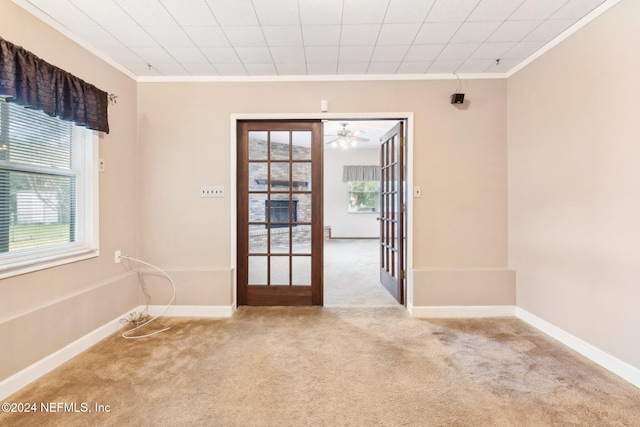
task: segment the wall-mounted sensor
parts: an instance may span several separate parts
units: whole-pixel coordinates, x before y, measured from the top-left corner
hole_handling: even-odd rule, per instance
[[[321,112],[328,112],[328,101],[326,100],[321,100]]]
[[[455,93],[451,95],[451,104],[463,104],[465,95],[462,93]]]

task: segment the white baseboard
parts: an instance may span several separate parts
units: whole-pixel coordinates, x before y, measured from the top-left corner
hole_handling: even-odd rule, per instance
[[[517,314],[515,306],[416,306],[408,306],[408,309],[412,316],[420,318],[461,318],[484,317],[513,317]]]
[[[123,326],[119,319],[128,317],[128,313],[126,313],[87,334],[57,351],[47,356],[13,375],[5,379],[0,382],[0,400],[4,399],[10,395],[74,357],[113,333]]]
[[[576,337],[548,322],[518,307],[515,314],[518,318],[584,356],[634,385],[640,388],[640,369],[628,364],[601,350],[581,339]]]
[[[41,377],[110,335],[116,332],[123,326],[121,319],[129,319],[129,313],[143,311],[145,306],[138,306],[71,343],[0,382],[0,400],[4,399]],[[171,306],[165,315],[171,317],[195,317],[222,318],[231,317],[235,310],[235,305],[229,306]],[[149,314],[153,316],[161,312],[165,306],[149,306]]]

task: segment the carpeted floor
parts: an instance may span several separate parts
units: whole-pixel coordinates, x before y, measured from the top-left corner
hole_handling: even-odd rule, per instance
[[[76,426],[99,425],[132,426],[448,426],[640,426],[640,390],[546,337],[517,319],[422,320],[413,318],[400,306],[389,307],[281,308],[240,308],[231,319],[163,319],[151,329],[170,324],[170,331],[142,340],[124,340],[118,335],[111,336],[11,397],[7,402],[61,402],[87,408],[92,412],[42,412],[21,414],[0,413],[0,426]],[[96,405],[109,406],[109,412],[95,412]]]
[[[115,334],[5,400],[37,410],[31,413],[0,413],[1,426],[306,426],[640,426],[640,390],[561,345],[516,319],[419,320],[411,317],[379,284],[377,241],[365,240],[330,240],[325,245],[325,308],[241,307],[231,319],[164,318],[146,327],[147,333],[171,325],[171,330],[142,340],[126,340]]]

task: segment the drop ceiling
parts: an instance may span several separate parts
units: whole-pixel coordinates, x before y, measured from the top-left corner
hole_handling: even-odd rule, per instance
[[[244,78],[331,76],[406,78],[456,73],[486,76],[508,73],[530,60],[539,52],[619,0],[602,0],[13,0],[19,5],[80,43],[135,78]]]

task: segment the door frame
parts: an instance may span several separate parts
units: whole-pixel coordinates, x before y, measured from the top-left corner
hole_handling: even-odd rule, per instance
[[[413,112],[379,112],[377,113],[247,113],[232,114],[230,118],[230,185],[228,190],[230,209],[230,264],[232,276],[230,293],[233,310],[237,308],[237,219],[237,145],[238,141],[237,128],[237,121],[264,120],[341,120],[345,121],[368,120],[406,120],[405,158],[406,178],[406,221],[405,225],[406,233],[406,249],[405,258],[407,274],[405,280],[406,285],[405,296],[405,306],[411,313],[413,305],[413,196],[413,136],[413,125],[414,121]]]

